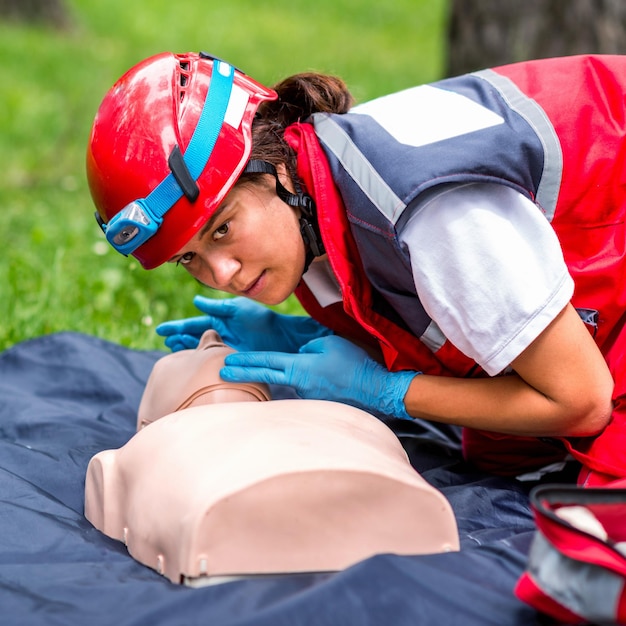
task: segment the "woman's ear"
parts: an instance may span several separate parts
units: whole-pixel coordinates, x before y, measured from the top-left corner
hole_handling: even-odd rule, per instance
[[[279,181],[290,193],[295,193],[295,188],[286,166],[284,163],[279,163],[276,167],[276,169]]]

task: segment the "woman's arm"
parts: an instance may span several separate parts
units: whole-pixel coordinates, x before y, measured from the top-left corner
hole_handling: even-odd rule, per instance
[[[572,305],[568,305],[548,326],[511,364],[515,374],[481,379],[462,379],[423,375],[413,378],[405,397],[405,406],[409,415],[441,422],[510,434],[529,436],[584,436],[597,434],[607,423],[611,415],[613,381],[602,355]]]
[[[470,379],[423,375],[410,371],[390,372],[354,344],[338,336],[320,337],[306,344],[298,354],[271,352],[236,353],[226,357],[221,377],[230,382],[252,381],[292,386],[302,398],[335,400],[353,405],[375,413],[407,418],[415,417],[502,433],[529,436],[581,436],[597,434],[610,418],[613,382],[602,356],[573,307],[568,304],[536,339],[513,362],[514,374],[490,378]]]

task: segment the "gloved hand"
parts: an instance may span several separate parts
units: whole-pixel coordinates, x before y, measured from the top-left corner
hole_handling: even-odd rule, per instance
[[[166,337],[164,344],[174,352],[197,347],[203,333],[210,328],[216,330],[226,344],[239,351],[275,350],[282,352],[297,352],[300,347],[314,338],[332,334],[331,330],[323,326],[310,317],[279,314],[265,306],[243,297],[228,299],[212,299],[197,295],[193,301],[195,306],[206,315],[161,323],[156,329],[157,334]]]
[[[328,336],[315,339],[303,346],[298,354],[287,354],[275,352],[243,352],[227,355],[224,366],[219,372],[223,380],[233,382],[259,382],[292,386],[300,398],[330,400],[346,403],[373,413],[379,413],[399,418],[410,419],[403,401],[410,383],[421,372],[405,371],[393,373],[369,357],[365,351],[340,336]]]

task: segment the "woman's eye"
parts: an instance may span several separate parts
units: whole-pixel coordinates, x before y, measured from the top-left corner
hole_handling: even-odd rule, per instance
[[[213,233],[213,240],[217,240],[222,238],[228,234],[229,228],[229,224],[230,223],[226,222],[225,223],[218,227]]]
[[[178,265],[186,265],[190,263],[196,254],[192,252],[188,252],[184,254],[176,261],[177,266]]]

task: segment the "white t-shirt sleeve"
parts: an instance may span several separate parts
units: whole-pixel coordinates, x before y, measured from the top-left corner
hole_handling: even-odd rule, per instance
[[[444,189],[418,207],[400,233],[400,238],[409,251],[416,290],[427,312],[450,342],[474,360],[491,376],[504,370],[549,324],[571,299],[573,292],[573,281],[568,272],[559,242],[551,226],[533,202],[511,188],[495,184],[467,184]]]

